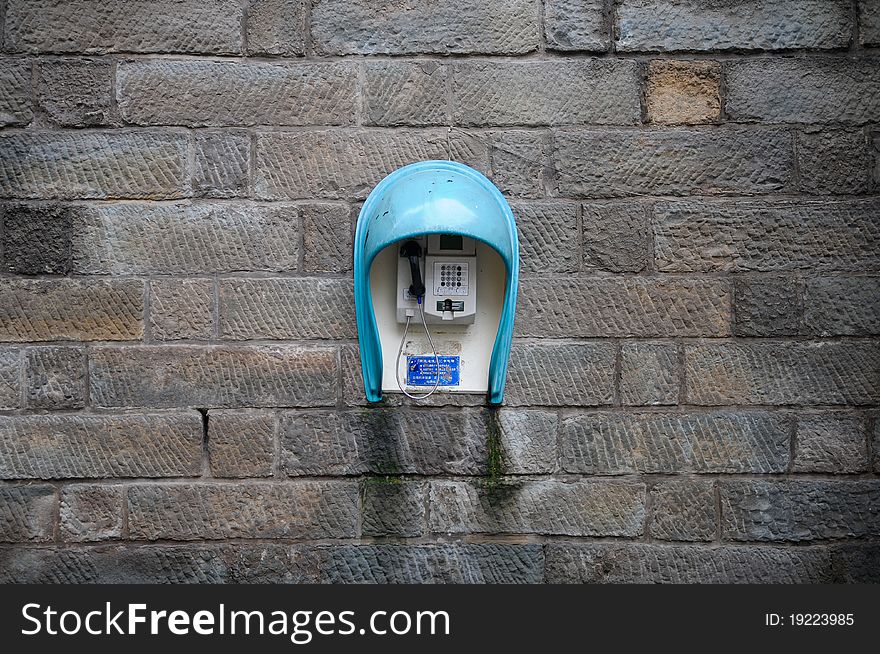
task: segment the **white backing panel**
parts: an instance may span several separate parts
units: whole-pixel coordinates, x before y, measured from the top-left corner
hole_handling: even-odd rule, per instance
[[[480,393],[488,390],[488,366],[497,333],[503,301],[506,272],[502,259],[491,247],[477,241],[476,248],[476,285],[480,290],[474,323],[470,324],[428,323],[438,355],[461,356],[461,372],[460,385],[456,387],[439,387],[436,393],[461,392]],[[374,308],[383,355],[383,370],[382,391],[400,393],[395,377],[395,360],[405,326],[397,321],[398,265],[400,243],[395,243],[381,251],[372,264],[370,281]],[[406,355],[432,355],[418,312],[411,323],[400,365],[401,380],[405,378]],[[423,386],[413,386],[406,389],[418,393],[431,389]]]

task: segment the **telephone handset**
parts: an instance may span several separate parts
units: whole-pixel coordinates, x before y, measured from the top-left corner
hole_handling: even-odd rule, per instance
[[[406,322],[408,312],[419,308],[417,298],[421,296],[426,323],[469,324],[474,322],[476,314],[476,245],[474,240],[460,235],[444,234],[432,234],[425,237],[405,241],[401,247],[398,267],[397,322]]]
[[[423,250],[422,246],[414,240],[410,240],[405,243],[401,249],[401,256],[407,259],[409,263],[412,282],[408,289],[410,296],[421,297],[425,295],[426,288],[423,282],[420,267],[420,261]]]

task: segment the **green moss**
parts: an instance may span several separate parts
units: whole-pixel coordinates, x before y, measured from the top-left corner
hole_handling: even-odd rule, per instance
[[[381,475],[377,476],[371,476],[365,477],[365,484],[389,484],[398,485],[403,483],[403,478],[398,475]]]

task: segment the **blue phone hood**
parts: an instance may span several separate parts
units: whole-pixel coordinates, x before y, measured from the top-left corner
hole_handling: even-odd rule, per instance
[[[479,172],[463,164],[449,161],[424,161],[405,166],[388,175],[369,194],[358,217],[354,245],[354,292],[362,371],[367,399],[372,402],[381,400],[382,370],[382,351],[373,305],[369,276],[372,263],[378,253],[386,247],[400,240],[436,233],[458,234],[481,241],[498,252],[506,268],[505,296],[488,372],[488,399],[490,404],[500,404],[503,399],[515,315],[519,270],[519,246],[514,216],[506,200],[490,180]]]

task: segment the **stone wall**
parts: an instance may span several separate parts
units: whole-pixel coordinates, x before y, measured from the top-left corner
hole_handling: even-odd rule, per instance
[[[875,0],[214,0],[3,0],[0,14],[0,581],[811,582],[880,581],[880,4]],[[482,397],[435,396],[426,408],[391,397],[378,407],[363,401],[352,297],[352,230],[361,201],[383,175],[414,160],[460,160],[488,174],[510,200],[520,228],[523,276],[505,407],[488,409]]]

